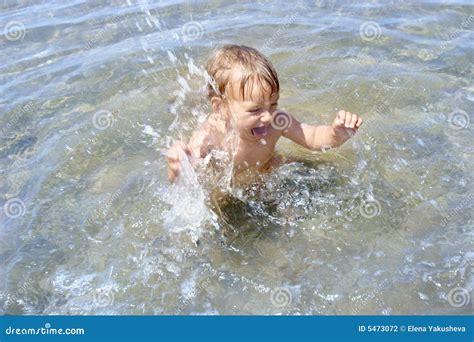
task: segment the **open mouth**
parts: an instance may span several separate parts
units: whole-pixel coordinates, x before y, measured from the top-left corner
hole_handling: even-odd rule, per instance
[[[256,127],[251,130],[253,136],[259,139],[267,135],[267,126],[259,126],[261,127]]]

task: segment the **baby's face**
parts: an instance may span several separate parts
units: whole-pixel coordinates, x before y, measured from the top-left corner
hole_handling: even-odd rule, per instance
[[[271,124],[272,120],[272,114],[277,110],[279,95],[278,93],[272,93],[263,89],[258,89],[255,86],[251,93],[245,100],[235,94],[228,99],[226,108],[230,115],[234,127],[238,132],[240,138],[249,141],[257,141],[265,138],[270,133],[273,128]]]

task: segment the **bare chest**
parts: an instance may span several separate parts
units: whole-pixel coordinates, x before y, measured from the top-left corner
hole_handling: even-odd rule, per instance
[[[263,140],[254,143],[240,142],[238,147],[237,152],[234,157],[234,169],[237,174],[247,169],[255,167],[258,168],[264,167],[272,158],[273,154],[274,154],[275,146],[280,136],[279,134],[273,134],[275,135],[270,135]]]

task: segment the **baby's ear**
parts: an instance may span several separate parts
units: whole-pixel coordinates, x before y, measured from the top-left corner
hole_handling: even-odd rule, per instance
[[[222,100],[221,98],[217,96],[213,96],[211,99],[211,106],[214,113],[219,113],[221,109],[222,104]]]

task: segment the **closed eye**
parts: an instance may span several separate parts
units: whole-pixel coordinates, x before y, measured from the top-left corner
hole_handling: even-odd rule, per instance
[[[259,108],[255,108],[253,109],[247,110],[248,113],[255,114],[257,114],[263,109]],[[271,104],[271,107],[272,111],[277,108],[278,103],[275,103]]]

